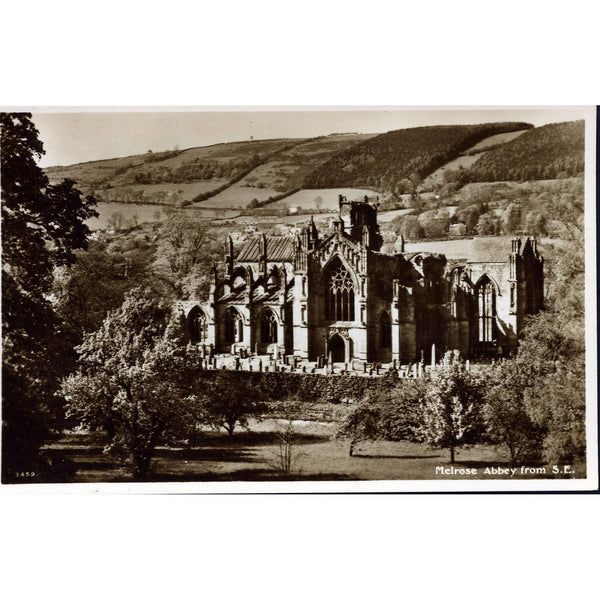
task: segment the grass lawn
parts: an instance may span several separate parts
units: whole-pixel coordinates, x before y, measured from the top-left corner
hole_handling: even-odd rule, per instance
[[[352,457],[348,456],[348,445],[330,441],[333,423],[299,421],[294,423],[296,441],[292,450],[294,458],[292,480],[362,480],[509,479],[509,475],[496,476],[483,473],[486,467],[508,467],[505,457],[492,446],[479,445],[457,451],[455,468],[476,469],[478,473],[447,475],[436,472],[436,467],[450,467],[448,450],[436,450],[417,443],[380,441],[357,444]],[[277,469],[279,446],[276,434],[277,422],[272,418],[259,423],[254,423],[249,431],[239,430],[231,438],[220,432],[207,432],[194,448],[157,447],[152,463],[150,481],[168,482],[219,481],[274,481],[283,479],[283,475]],[[55,459],[64,459],[66,468],[72,472],[69,482],[115,482],[132,481],[128,471],[118,460],[102,453],[102,441],[89,434],[70,434],[46,447]],[[546,474],[516,474],[515,479],[552,478],[551,468],[546,465]],[[576,472],[585,477],[585,468],[576,465]]]

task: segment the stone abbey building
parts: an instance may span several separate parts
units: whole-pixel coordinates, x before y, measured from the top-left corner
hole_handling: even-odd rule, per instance
[[[403,251],[393,254],[381,253],[382,239],[377,221],[377,205],[368,200],[347,202],[340,196],[340,215],[325,234],[319,233],[312,218],[299,234],[279,235],[258,235],[236,248],[230,235],[225,248],[225,273],[221,278],[215,266],[208,301],[204,303],[186,302],[184,309],[191,340],[213,346],[217,353],[293,355],[313,362],[320,356],[329,357],[334,363],[360,361],[385,363],[430,360],[433,346],[438,358],[445,349],[457,349],[466,357],[506,354],[515,348],[524,317],[541,309],[543,301],[543,257],[538,253],[536,239],[505,241],[507,248],[490,256],[466,256],[460,259],[447,259],[443,254]],[[347,229],[341,214],[342,204],[350,206],[350,224]]]

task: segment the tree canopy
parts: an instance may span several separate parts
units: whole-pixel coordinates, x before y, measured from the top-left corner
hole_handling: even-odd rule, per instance
[[[199,407],[193,385],[200,366],[200,356],[195,347],[187,345],[181,333],[181,322],[168,305],[157,298],[150,288],[136,288],[127,294],[121,307],[109,313],[98,330],[85,335],[83,343],[79,347],[79,369],[65,380],[61,389],[67,401],[67,416],[89,430],[102,431],[106,437],[106,450],[122,456],[130,466],[135,479],[147,476],[154,450],[159,440],[183,440],[191,435],[199,419]]]
[[[86,248],[89,231],[85,221],[96,214],[92,197],[84,198],[69,179],[52,186],[37,162],[45,152],[29,113],[0,113],[2,216],[2,286],[3,364],[2,481],[15,481],[23,470],[36,472],[39,477],[48,466],[38,450],[51,429],[57,426],[61,413],[54,396],[61,374],[60,368],[62,323],[56,312],[50,295],[55,267],[72,264],[75,260],[75,249]]]
[[[481,417],[482,395],[481,382],[466,369],[457,351],[447,351],[441,362],[431,372],[429,385],[419,407],[419,431],[423,440],[433,447],[449,449],[451,463],[455,461],[455,449],[463,445],[477,441],[482,429]]]

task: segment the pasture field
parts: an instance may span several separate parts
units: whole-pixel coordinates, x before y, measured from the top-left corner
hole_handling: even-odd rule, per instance
[[[418,443],[382,441],[358,443],[355,447],[353,456],[349,456],[348,444],[331,441],[334,426],[333,422],[293,421],[294,441],[292,447],[292,473],[289,479],[317,481],[467,479],[475,480],[510,479],[509,475],[491,476],[484,473],[486,467],[508,467],[506,458],[501,450],[489,445],[479,445],[457,450],[455,468],[477,469],[477,473],[448,475],[439,472],[438,467],[449,467],[449,451],[436,449]],[[279,444],[277,433],[285,422],[268,419],[260,423],[252,423],[250,431],[238,430],[231,438],[223,432],[205,432],[194,447],[158,447],[152,460],[150,481],[275,481],[287,478],[278,468]],[[103,453],[102,441],[90,434],[67,434],[61,439],[47,446],[54,460],[62,461],[71,482],[110,482],[131,481],[131,477],[119,460]],[[550,475],[519,475],[512,479],[546,478]],[[576,466],[575,472],[585,474],[585,469]]]
[[[122,187],[111,188],[106,190],[98,190],[94,193],[99,200],[110,202],[125,202],[134,200],[168,204],[175,204],[183,201],[185,202],[193,200],[198,194],[211,191],[226,183],[225,180],[214,179],[207,181],[198,181],[190,183],[171,183],[141,184],[129,185]]]
[[[520,130],[522,131],[507,132],[493,135],[485,139],[468,149],[465,153],[478,153],[495,145],[506,143],[523,134],[526,130]]]
[[[157,205],[131,204],[122,203],[98,202],[95,210],[99,213],[99,217],[87,220],[87,224],[91,231],[94,231],[107,228],[109,219],[116,212],[120,213],[124,220],[124,227],[129,223],[131,224],[135,216],[138,224],[160,221],[165,219],[166,215],[163,210],[163,206]]]
[[[273,203],[268,206],[273,208],[277,208],[285,206],[290,207],[300,207],[303,209],[316,209],[315,199],[319,197],[322,199],[321,210],[338,210],[338,197],[340,194],[346,196],[348,200],[355,200],[363,198],[366,195],[371,197],[377,194],[371,190],[356,188],[334,188],[330,189],[303,189],[279,201]]]
[[[400,209],[381,212],[378,212],[378,223],[386,223],[390,222],[394,219],[399,216],[405,215],[414,212],[414,208],[408,208],[404,209]]]
[[[478,160],[481,154],[469,155],[462,155],[444,165],[429,175],[421,184],[424,189],[430,188],[436,186],[440,186],[444,184],[444,175],[447,170],[455,170],[461,167],[467,169]]]
[[[257,199],[259,202],[263,202],[269,198],[278,195],[280,192],[270,188],[263,188],[249,187],[244,185],[240,182],[230,186],[218,194],[206,200],[194,204],[194,206],[209,208],[231,208],[244,209],[251,203],[253,199]]]
[[[97,187],[102,183],[110,182],[115,188],[122,185],[133,175],[162,168],[176,169],[182,165],[197,162],[224,163],[224,162],[245,160],[254,153],[264,155],[276,152],[290,145],[303,142],[303,138],[286,139],[279,139],[247,141],[214,144],[210,146],[196,147],[185,149],[178,152],[156,152],[117,158],[93,161],[65,166],[55,166],[44,169],[52,181],[60,181],[64,178],[74,179],[82,189]]]
[[[87,221],[88,227],[93,231],[107,228],[109,219],[116,212],[120,213],[124,220],[124,228],[133,225],[133,218],[137,216],[137,224],[163,221],[169,217],[165,211],[173,210],[185,217],[207,220],[234,219],[240,215],[239,211],[222,208],[209,208],[194,206],[182,208],[176,208],[154,204],[139,204],[108,202],[98,202],[96,209],[99,214],[99,218],[92,218]]]

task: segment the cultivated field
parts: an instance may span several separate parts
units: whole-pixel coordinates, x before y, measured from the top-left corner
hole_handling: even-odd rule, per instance
[[[175,169],[184,165],[199,162],[222,163],[245,160],[254,154],[267,155],[280,150],[292,144],[301,143],[303,139],[286,139],[246,141],[216,144],[209,146],[189,148],[181,151],[148,153],[104,160],[93,161],[66,166],[60,166],[50,167],[44,170],[52,181],[59,181],[65,178],[74,179],[83,189],[96,186],[100,183],[108,181],[115,187],[121,185],[130,180],[132,175],[164,168]],[[166,156],[163,160],[160,155]]]
[[[466,169],[476,162],[481,154],[477,154],[475,155],[463,155],[447,163],[428,176],[422,183],[422,187],[426,189],[436,186],[440,186],[444,184],[444,175],[446,171],[459,169],[461,167]]]

